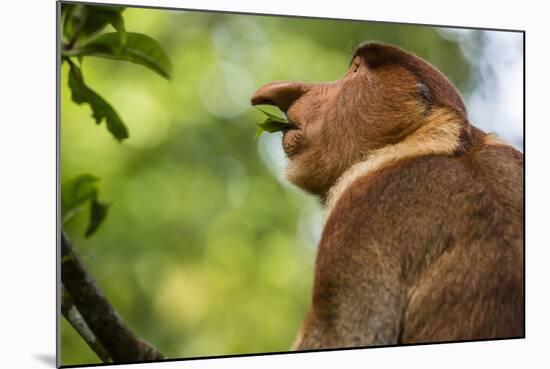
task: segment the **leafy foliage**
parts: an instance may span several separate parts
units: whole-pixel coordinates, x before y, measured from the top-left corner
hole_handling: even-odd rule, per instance
[[[61,203],[62,217],[64,222],[69,221],[85,202],[96,197],[97,195],[97,183],[100,179],[90,174],[81,174],[63,183],[61,187]]]
[[[88,39],[102,30],[110,23],[117,31],[121,33],[120,38],[124,40],[124,22],[121,14],[125,8],[112,6],[104,7],[93,7],[81,4],[62,4],[63,36],[68,40],[72,40],[72,43],[76,43],[79,41]]]
[[[124,21],[121,14],[125,8],[120,7],[90,6],[79,4],[63,4],[62,9],[63,35],[68,42],[62,46],[62,56],[71,66],[69,77],[69,83],[72,93],[73,101],[78,104],[87,103],[91,106],[96,123],[98,124],[105,118],[108,130],[115,138],[120,141],[129,137],[128,131],[124,123],[113,107],[95,91],[85,85],[81,70],[69,58],[77,56],[81,62],[84,56],[96,56],[110,59],[123,60],[144,65],[165,78],[170,79],[172,72],[171,61],[159,43],[150,37],[139,33],[126,32]],[[117,32],[102,34],[96,37],[92,37],[105,28],[110,23]]]
[[[98,200],[98,188],[97,184],[100,179],[90,174],[85,173],[77,176],[63,183],[61,187],[61,198],[62,220],[65,225],[69,222],[79,213],[84,210],[84,206],[88,203],[90,208],[90,214],[88,226],[84,237],[90,237],[98,228],[106,217],[109,205],[103,203]]]
[[[128,131],[123,121],[113,107],[99,95],[85,84],[83,78],[80,68],[75,64],[71,63],[71,68],[69,74],[69,86],[72,92],[72,98],[75,103],[80,104],[86,103],[90,105],[93,113],[93,117],[96,123],[100,124],[103,119],[105,119],[109,131],[114,137],[120,141],[129,137]]]
[[[101,224],[107,215],[108,210],[110,205],[108,204],[102,203],[95,197],[91,199],[90,210],[90,217],[87,229],[85,233],[85,237],[89,237],[94,234]]]
[[[92,116],[97,125],[105,120],[108,131],[120,142],[129,137],[128,129],[120,116],[111,104],[85,83],[81,67],[84,57],[91,56],[127,61],[144,65],[168,80],[172,75],[172,66],[170,60],[160,44],[148,35],[132,32],[127,32],[122,14],[124,7],[110,6],[92,6],[81,4],[62,4],[61,15],[63,41],[62,48],[62,60],[70,65],[68,83],[73,101],[77,104],[88,104],[92,111]],[[83,174],[66,182],[62,187],[62,216],[65,224],[81,211],[84,203],[89,203],[90,215],[85,235],[89,237],[94,234],[107,216],[109,205],[99,201],[97,197],[97,186],[98,178],[89,174]],[[117,31],[100,34],[108,25],[112,26]],[[78,58],[79,66],[72,58]]]
[[[121,42],[120,36],[116,33],[109,33],[103,34],[78,49],[74,50],[73,55],[78,56],[95,56],[118,60],[124,60],[143,65],[149,68],[166,79],[170,79],[172,74],[172,66],[170,60],[158,42],[146,35],[132,32],[126,32],[126,43]]]

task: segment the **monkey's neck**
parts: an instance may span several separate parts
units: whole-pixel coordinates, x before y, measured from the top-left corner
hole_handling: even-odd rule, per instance
[[[415,157],[435,154],[442,155],[454,155],[460,144],[464,129],[469,127],[468,123],[454,112],[446,109],[436,109],[418,129],[401,141],[395,144],[371,151],[366,155],[365,159],[355,164],[345,171],[321,200],[326,210],[326,219],[330,214],[330,212],[342,195],[350,186],[357,179],[365,176],[403,160],[410,159]]]

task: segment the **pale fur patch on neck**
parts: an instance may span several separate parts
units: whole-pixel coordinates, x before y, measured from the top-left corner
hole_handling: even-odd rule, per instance
[[[496,134],[490,133],[491,134],[487,134],[484,139],[484,143],[487,145],[502,145],[506,146],[513,147],[512,145],[501,140]]]
[[[422,126],[402,141],[396,144],[381,148],[368,153],[366,159],[352,166],[342,175],[334,186],[330,189],[325,209],[325,219],[328,219],[331,211],[342,195],[351,184],[356,180],[404,159],[433,154],[451,154],[456,149],[461,131],[461,122],[454,112],[444,109],[439,109],[433,111]]]

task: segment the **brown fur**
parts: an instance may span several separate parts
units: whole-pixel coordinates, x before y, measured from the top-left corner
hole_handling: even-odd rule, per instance
[[[351,167],[341,175],[336,184],[330,188],[327,203],[327,216],[342,194],[357,177],[366,175],[405,158],[423,155],[434,154],[446,154],[455,152],[459,146],[457,138],[461,133],[462,121],[456,118],[453,112],[440,108],[427,118],[422,126],[413,133],[400,142],[394,145],[389,145],[370,152],[366,160],[357,163]],[[446,121],[444,125],[439,124],[442,121]]]
[[[272,103],[282,108],[297,128],[284,133],[283,146],[290,159],[288,178],[302,188],[318,196],[326,206],[327,216],[317,255],[312,303],[294,345],[296,350],[524,336],[523,273],[523,155],[491,134],[486,134],[469,123],[465,106],[457,90],[437,69],[415,56],[389,45],[365,44],[355,52],[349,71],[340,81],[324,84],[277,82],[261,87],[252,98],[252,103]]]

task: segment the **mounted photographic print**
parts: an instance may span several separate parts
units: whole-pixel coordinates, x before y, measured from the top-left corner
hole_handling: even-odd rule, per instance
[[[524,338],[524,204],[523,111],[524,31],[490,30],[366,21],[63,2],[58,3],[59,202],[58,283],[58,364],[63,367],[277,353],[520,338]]]

